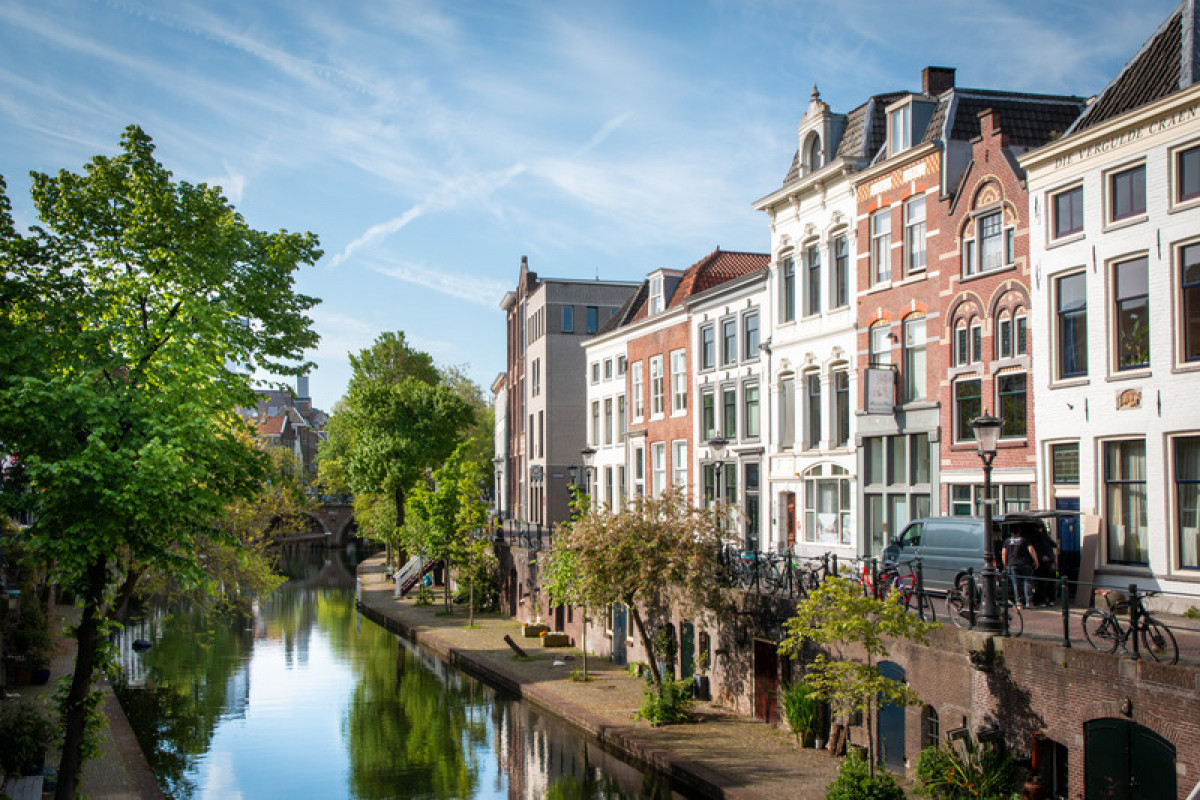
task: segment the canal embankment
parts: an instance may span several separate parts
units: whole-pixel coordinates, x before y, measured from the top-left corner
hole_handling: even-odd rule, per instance
[[[823,751],[797,749],[791,736],[769,724],[747,718],[705,702],[696,703],[696,723],[657,727],[637,718],[644,682],[606,659],[588,658],[589,682],[572,680],[572,672],[582,672],[582,653],[572,648],[542,648],[538,639],[521,639],[519,622],[497,614],[475,615],[475,625],[469,628],[467,614],[460,608],[446,616],[440,603],[419,607],[412,598],[396,599],[381,556],[360,564],[361,610],[369,618],[429,650],[463,670],[514,693],[589,735],[605,748],[669,777],[683,790],[693,795],[751,800],[782,797],[819,800],[840,762]],[[510,635],[529,655],[519,660],[503,639]]]

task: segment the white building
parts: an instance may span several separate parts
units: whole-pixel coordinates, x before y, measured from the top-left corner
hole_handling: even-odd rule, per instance
[[[1200,420],[1193,405],[1200,396],[1200,84],[1195,0],[1188,0],[1167,20],[1062,138],[1019,159],[1028,174],[1033,269],[1031,332],[1039,351],[1033,362],[1040,498],[1044,507],[1078,509],[1083,513],[1081,578],[1095,566],[1098,584],[1157,586],[1166,591],[1200,591]]]

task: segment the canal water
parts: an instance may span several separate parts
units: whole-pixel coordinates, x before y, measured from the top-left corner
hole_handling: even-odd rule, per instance
[[[332,551],[291,560],[286,571],[294,577],[255,607],[254,619],[233,621],[193,612],[156,611],[127,627],[120,640],[122,674],[115,690],[163,791],[170,798],[558,798],[565,800],[679,797],[664,780],[639,772],[533,707],[465,675],[357,614],[354,604],[354,567],[343,551]],[[139,637],[153,644],[139,653],[131,645]]]

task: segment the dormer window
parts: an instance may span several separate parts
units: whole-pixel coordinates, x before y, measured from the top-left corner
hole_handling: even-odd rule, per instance
[[[889,155],[894,155],[910,147],[912,135],[912,104],[906,104],[888,112],[888,131]]]
[[[663,291],[664,285],[663,276],[660,274],[651,278],[650,285],[650,304],[649,313],[652,315],[660,313],[663,309]]]
[[[805,148],[804,159],[807,169],[809,173],[819,170],[823,165],[821,138],[816,132],[810,134]]]

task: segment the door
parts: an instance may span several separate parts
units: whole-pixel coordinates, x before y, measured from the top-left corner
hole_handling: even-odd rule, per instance
[[[626,650],[627,624],[626,609],[622,603],[614,603],[611,608],[612,618],[612,661],[619,665],[625,665],[627,661]]]
[[[775,722],[779,720],[778,703],[778,660],[777,645],[771,641],[754,640],[754,717],[767,722]]]
[[[1079,529],[1080,517],[1076,514],[1057,518],[1056,523],[1059,548],[1059,573],[1065,575],[1070,582],[1078,581],[1081,556],[1081,542]],[[1055,499],[1055,510],[1078,512],[1080,508],[1080,501],[1078,497],[1060,497]]]
[[[796,495],[792,492],[784,493],[784,516],[786,544],[789,549],[793,548],[796,542]]]
[[[1157,798],[1172,798],[1177,796],[1175,755],[1175,746],[1152,730],[1126,719],[1109,718],[1095,720],[1085,723],[1085,787],[1087,798],[1111,798],[1115,800],[1153,800]]]
[[[691,622],[681,622],[680,627],[680,639],[679,643],[680,655],[680,680],[694,676],[695,650],[695,640],[694,627]]]
[[[878,709],[877,723],[879,751],[877,763],[886,767],[889,771],[901,774],[905,773],[905,706],[888,704],[881,702]],[[905,670],[894,662],[883,661],[878,666],[880,674],[884,677],[902,683],[906,681]]]

